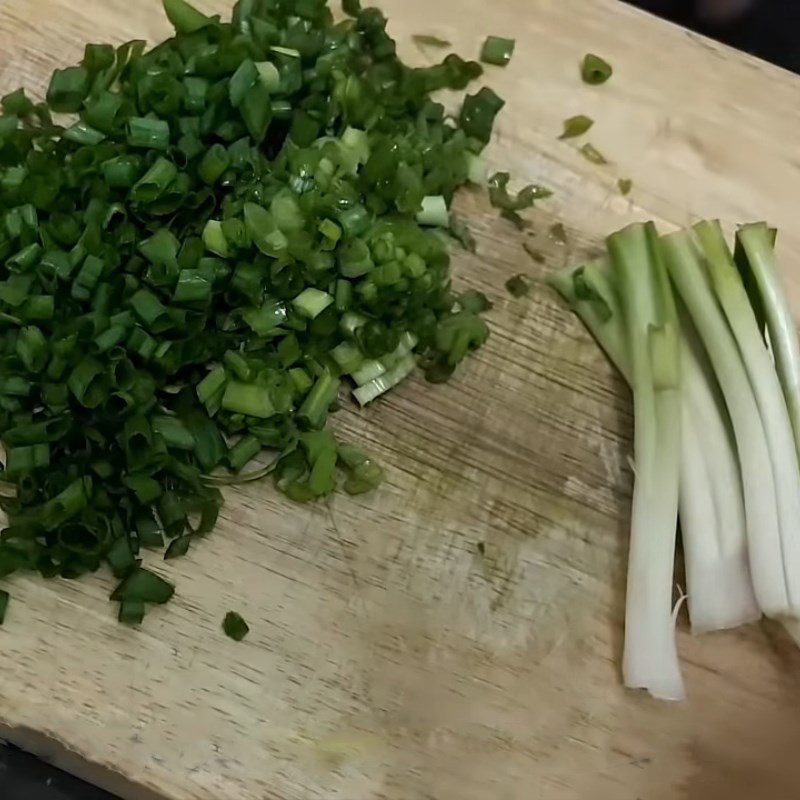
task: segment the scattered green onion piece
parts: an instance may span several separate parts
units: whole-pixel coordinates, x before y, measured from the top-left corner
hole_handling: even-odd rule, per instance
[[[578,115],[565,119],[563,123],[563,131],[559,138],[563,140],[580,136],[587,132],[594,125],[594,120],[587,116],[583,115]]]
[[[500,66],[508,65],[514,50],[516,40],[494,36],[488,36],[484,42],[481,50],[480,59],[482,62]]]
[[[445,39],[433,35],[421,34],[412,35],[412,40],[416,45],[439,48],[448,48],[452,46],[451,42]]]
[[[488,142],[491,135],[493,125],[496,116],[506,103],[494,93],[489,87],[483,87],[476,95],[468,95],[465,99],[460,114],[460,124],[466,134],[484,143]]]
[[[584,58],[581,67],[581,76],[584,82],[593,85],[598,85],[606,82],[611,76],[613,72],[612,66],[606,61],[600,57],[593,54],[587,54]]]
[[[444,197],[440,195],[423,197],[421,209],[416,216],[417,221],[422,225],[441,227],[445,228],[449,226],[449,211]]]
[[[580,153],[589,161],[595,164],[602,165],[607,164],[608,162],[604,155],[590,143],[586,143],[580,147]]]
[[[620,178],[617,183],[620,193],[624,196],[628,195],[632,189],[633,183],[631,179]]]
[[[229,611],[225,617],[222,625],[225,635],[237,642],[243,640],[249,632],[249,627],[243,618],[237,612]]]
[[[507,172],[498,172],[489,178],[488,185],[490,203],[494,207],[506,212],[517,212],[532,207],[537,200],[551,196],[552,192],[544,187],[532,184],[526,185],[514,196],[508,192],[508,185],[511,175]]]

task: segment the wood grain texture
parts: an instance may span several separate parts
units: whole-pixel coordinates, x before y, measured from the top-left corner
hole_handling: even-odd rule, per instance
[[[681,629],[679,644],[690,700],[681,706],[662,705],[620,687],[619,674],[629,493],[630,405],[625,389],[579,326],[540,283],[547,272],[595,251],[607,232],[635,219],[653,218],[667,226],[718,215],[726,225],[763,216],[781,228],[780,248],[796,307],[800,309],[800,232],[795,201],[800,175],[800,82],[793,76],[608,0],[381,0],[403,52],[415,62],[437,57],[411,45],[414,32],[443,35],[463,54],[476,54],[485,32],[517,37],[517,51],[508,69],[488,69],[487,79],[508,101],[490,152],[492,165],[553,187],[556,196],[535,213],[532,243],[546,258],[540,265],[522,251],[523,234],[498,219],[480,196],[464,193],[458,206],[478,234],[478,254],[455,259],[456,283],[481,289],[494,299],[491,342],[446,386],[430,387],[415,379],[361,414],[347,409],[336,421],[342,433],[364,443],[387,467],[388,483],[374,495],[297,508],[261,484],[230,491],[217,532],[182,561],[154,565],[178,584],[175,601],[152,612],[140,631],[118,625],[107,596],[113,582],[107,574],[60,584],[22,576],[12,580],[14,602],[0,634],[0,734],[129,798],[156,800],[479,800],[634,800],[795,798],[798,778],[800,658],[770,624],[695,639]],[[41,93],[53,68],[79,59],[85,40],[161,39],[168,31],[157,0],[4,0],[0,6],[0,91],[23,84]],[[589,138],[612,163],[598,168],[557,138],[563,119],[581,112],[597,119]],[[611,59],[616,75],[602,88],[581,85],[577,62],[589,50]],[[224,638],[219,623],[230,608],[243,613],[252,631],[241,645]],[[521,271],[535,280],[531,298],[513,301],[502,288],[506,278]],[[568,229],[566,246],[548,237],[548,227],[560,218]],[[635,181],[628,199],[615,189],[619,176]]]

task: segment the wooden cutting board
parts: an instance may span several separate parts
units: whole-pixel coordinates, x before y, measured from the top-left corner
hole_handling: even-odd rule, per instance
[[[107,596],[113,583],[106,573],[69,583],[22,576],[9,581],[14,601],[0,636],[0,734],[126,797],[166,800],[483,800],[634,800],[794,798],[800,774],[800,656],[770,623],[694,639],[682,626],[678,639],[690,699],[682,705],[665,705],[621,689],[619,670],[630,488],[630,402],[624,387],[581,328],[540,282],[548,272],[596,251],[606,233],[632,220],[653,218],[665,227],[717,215],[728,225],[762,217],[781,228],[780,253],[800,310],[800,82],[796,77],[609,0],[382,0],[403,53],[419,64],[442,56],[412,45],[414,33],[437,34],[474,57],[486,33],[517,37],[517,51],[508,69],[487,68],[486,80],[508,101],[490,151],[492,166],[552,187],[556,195],[533,214],[533,236],[500,221],[481,196],[464,193],[457,204],[478,235],[478,254],[455,257],[455,283],[484,290],[494,301],[491,342],[444,387],[413,380],[362,413],[344,412],[337,422],[343,434],[362,443],[386,465],[388,481],[376,494],[305,507],[291,505],[265,484],[229,491],[218,531],[182,561],[150,563],[178,584],[175,601],[150,613],[140,631],[119,625]],[[41,93],[53,68],[77,61],[86,41],[160,40],[169,31],[157,0],[4,0],[0,7],[0,91],[23,84]],[[563,119],[582,112],[597,120],[588,138],[611,162],[594,166],[558,137]],[[577,64],[588,50],[609,58],[615,77],[601,88],[582,85]],[[241,645],[224,638],[219,623],[231,608],[250,622],[251,634]],[[510,299],[503,282],[518,272],[535,281],[528,299]],[[547,232],[557,220],[567,227],[566,245]],[[616,189],[621,176],[635,182],[628,198]],[[523,240],[545,257],[541,264],[522,251]],[[226,12],[227,2],[200,5]]]

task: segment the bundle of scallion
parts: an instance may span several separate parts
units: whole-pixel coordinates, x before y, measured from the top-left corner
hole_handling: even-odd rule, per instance
[[[710,221],[661,237],[653,224],[635,224],[608,237],[606,257],[554,275],[550,283],[564,297],[632,387],[634,400],[634,488],[628,573],[623,673],[626,686],[647,689],[654,697],[676,700],[685,696],[674,637],[673,566],[678,515],[686,565],[687,599],[693,632],[727,629],[758,619],[763,614],[783,621],[791,632],[800,611],[800,345],[775,261],[775,232],[762,222],[743,226],[737,232],[734,252],[728,247],[719,222]]]

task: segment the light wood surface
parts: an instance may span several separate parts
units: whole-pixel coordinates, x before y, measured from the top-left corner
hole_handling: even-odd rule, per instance
[[[382,0],[403,53],[418,63],[441,56],[412,46],[414,32],[442,35],[463,55],[476,54],[486,32],[517,37],[517,51],[508,69],[487,68],[486,79],[507,101],[490,154],[493,166],[553,187],[556,196],[535,211],[532,243],[547,259],[538,265],[520,248],[524,236],[499,219],[480,196],[464,193],[457,203],[478,235],[478,254],[454,260],[456,284],[482,289],[495,300],[490,343],[446,387],[412,381],[364,412],[339,414],[339,430],[367,446],[387,467],[388,481],[376,494],[356,499],[340,496],[314,507],[294,507],[265,484],[230,491],[217,532],[182,561],[149,563],[178,584],[175,601],[151,613],[140,631],[117,625],[105,573],[68,584],[22,576],[12,579],[13,604],[0,634],[0,734],[129,798],[156,800],[579,800],[794,799],[800,774],[800,656],[769,624],[693,639],[681,624],[679,646],[690,700],[667,706],[621,689],[619,671],[630,478],[630,403],[623,385],[577,323],[539,282],[547,272],[594,251],[607,233],[634,219],[653,218],[665,226],[716,215],[727,225],[762,217],[781,228],[779,247],[800,310],[800,83],[796,77],[607,0]],[[4,0],[0,5],[0,91],[23,84],[41,93],[53,68],[79,59],[85,41],[163,38],[168,30],[157,0]],[[589,138],[612,163],[596,167],[557,137],[564,118],[581,112],[597,119]],[[602,88],[581,85],[577,62],[589,50],[611,59],[616,73]],[[231,608],[250,622],[251,635],[239,645],[223,637],[219,623]],[[511,300],[502,284],[521,271],[537,282],[529,299]],[[561,246],[547,232],[556,219],[565,223],[569,242]],[[635,181],[628,199],[616,190],[620,176]]]

